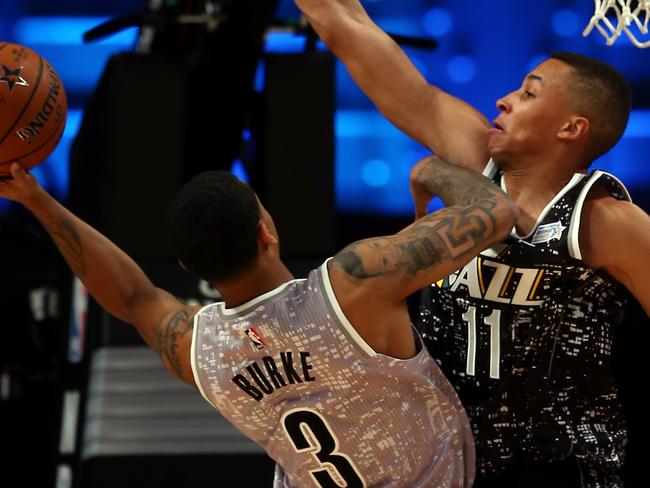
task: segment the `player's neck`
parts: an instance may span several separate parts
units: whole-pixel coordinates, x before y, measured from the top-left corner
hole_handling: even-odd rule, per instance
[[[509,170],[504,170],[504,181],[509,195],[516,203],[533,202],[540,200],[550,201],[566,184],[570,180],[574,173],[572,172],[557,172],[548,168],[538,167],[528,168]]]
[[[574,175],[573,171],[564,167],[553,167],[548,164],[511,169],[503,169],[505,187],[508,194],[520,209],[520,218],[516,228],[520,234],[527,234],[532,228],[543,210],[564,187]]]
[[[214,286],[222,296],[227,307],[232,308],[246,303],[294,279],[293,275],[279,259],[274,258],[272,259],[260,259],[249,269],[241,276],[233,280],[227,282],[215,283]]]

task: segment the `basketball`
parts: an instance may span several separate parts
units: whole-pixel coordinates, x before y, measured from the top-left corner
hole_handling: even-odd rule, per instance
[[[31,49],[12,43],[0,42],[0,176],[8,175],[11,162],[17,161],[27,170],[43,162],[55,148],[63,133],[66,121],[67,101],[62,82],[53,67],[43,58]]]

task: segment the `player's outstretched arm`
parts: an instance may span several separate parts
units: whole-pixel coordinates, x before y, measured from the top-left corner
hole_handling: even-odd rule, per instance
[[[436,157],[429,157],[419,163],[414,170],[418,175],[417,182],[430,196],[437,195],[444,201],[447,207],[425,216],[396,235],[359,241],[343,249],[333,260],[333,265],[340,268],[374,294],[388,300],[402,300],[407,296],[459,269],[481,251],[498,242],[508,234],[518,218],[518,208],[507,195],[488,179],[472,171],[452,165]]]
[[[429,84],[418,71],[398,45],[370,19],[358,0],[294,0],[321,38],[344,63],[354,80],[385,116],[401,130],[450,162],[468,168],[481,171],[489,159],[488,142],[490,124],[482,114],[466,103]]]
[[[34,177],[23,170],[18,164],[14,163],[11,168],[13,179],[0,180],[0,196],[20,203],[33,213],[45,228],[74,273],[78,276],[98,303],[116,317],[135,326],[149,346],[158,351],[167,369],[176,376],[191,384],[193,380],[189,364],[189,347],[194,310],[163,290],[155,287],[135,262],[103,235],[75,216],[42,189]]]

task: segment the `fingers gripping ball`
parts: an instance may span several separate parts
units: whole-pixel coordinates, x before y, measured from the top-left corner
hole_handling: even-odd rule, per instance
[[[0,177],[10,175],[10,163],[17,160],[26,170],[43,162],[55,148],[61,137],[65,126],[67,110],[67,100],[61,80],[53,68],[46,60],[30,49],[16,44],[0,42]]]

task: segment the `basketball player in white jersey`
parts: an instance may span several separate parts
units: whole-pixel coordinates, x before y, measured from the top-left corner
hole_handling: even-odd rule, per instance
[[[399,47],[372,22],[358,0],[295,0],[321,38],[346,65],[352,77],[385,116],[406,133],[449,162],[486,174],[510,194],[520,209],[520,218],[508,241],[487,251],[446,279],[426,289],[418,325],[428,348],[456,389],[468,411],[476,434],[479,486],[544,486],[621,487],[619,473],[625,452],[626,430],[611,364],[612,340],[627,289],[650,314],[650,217],[631,202],[627,191],[613,176],[597,171],[587,175],[590,163],[615,145],[625,130],[630,110],[629,89],[621,74],[602,62],[572,53],[556,53],[526,76],[521,86],[496,102],[499,114],[492,124],[470,105],[427,83]],[[414,192],[417,208],[424,209],[431,195]]]
[[[77,276],[106,310],[127,323],[134,324],[148,345],[158,351],[167,370],[182,381],[197,387],[205,398],[246,435],[261,445],[277,463],[276,482],[277,487],[470,487],[474,476],[474,451],[470,425],[457,397],[411,327],[405,297],[465,264],[480,251],[502,239],[516,221],[516,208],[502,191],[482,175],[432,159],[419,164],[423,192],[440,195],[448,207],[424,217],[398,234],[355,242],[309,274],[307,280],[296,280],[280,259],[278,238],[273,221],[251,188],[228,173],[216,171],[199,174],[182,189],[172,205],[168,221],[181,264],[210,282],[222,295],[225,301],[201,308],[187,306],[153,284],[126,254],[55,201],[17,164],[12,164],[12,180],[0,181],[0,196],[20,202],[40,220]]]

